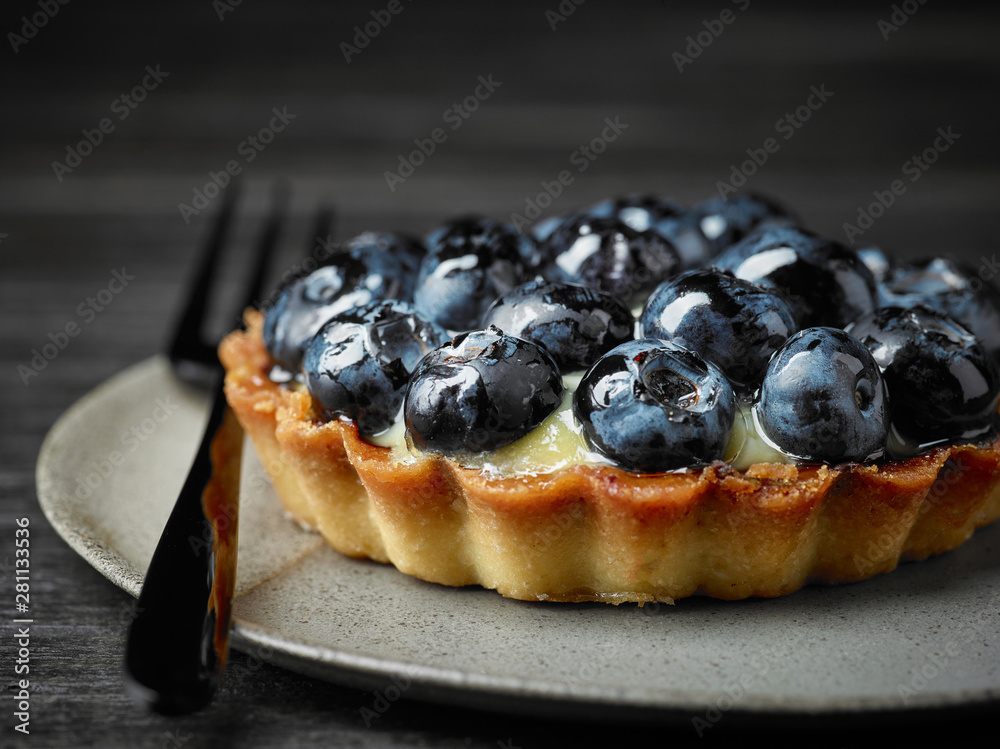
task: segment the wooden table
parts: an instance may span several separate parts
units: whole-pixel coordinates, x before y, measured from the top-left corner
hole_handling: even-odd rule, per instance
[[[169,5],[17,3],[4,9],[3,115],[0,119],[0,296],[3,306],[0,556],[3,603],[3,745],[165,747],[311,745],[524,747],[642,741],[697,743],[691,724],[639,727],[540,720],[401,701],[368,728],[361,716],[373,695],[303,677],[236,653],[216,703],[199,715],[173,720],[144,713],[126,697],[119,678],[129,598],[71,551],[49,526],[35,501],[35,461],[46,431],[72,403],[114,373],[163,349],[216,200],[214,186],[239,171],[247,192],[242,222],[232,245],[230,289],[239,285],[239,256],[259,225],[271,181],[287,178],[294,191],[293,215],[278,268],[288,268],[305,252],[310,215],[326,200],[337,205],[341,238],[371,227],[424,232],[446,217],[476,211],[504,218],[531,210],[529,201],[549,202],[545,216],[621,192],[654,191],[690,203],[739,185],[783,198],[813,229],[843,241],[880,244],[909,257],[950,252],[993,274],[997,246],[999,15],[990,11],[908,3],[799,10],[747,2],[719,3],[679,12],[668,3],[571,4],[343,3],[285,2],[282,10],[229,0]],[[830,746],[961,735],[985,726],[985,710],[879,719],[872,725],[772,725],[790,739]],[[14,541],[18,518],[29,518],[31,546],[30,737],[14,732]],[[743,741],[748,730],[737,720],[720,723],[708,740]]]

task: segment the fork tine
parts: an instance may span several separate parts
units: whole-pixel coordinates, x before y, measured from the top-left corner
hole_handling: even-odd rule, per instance
[[[291,191],[284,182],[276,184],[272,190],[270,215],[254,251],[253,262],[245,295],[237,312],[236,319],[241,320],[245,309],[256,305],[261,297],[271,258],[274,252],[287,211]]]
[[[194,283],[190,285],[188,296],[167,348],[169,358],[175,367],[184,367],[191,363],[212,364],[216,361],[215,348],[204,340],[203,331],[210,288],[213,283],[222,249],[226,242],[241,187],[237,180],[224,193],[223,203],[213,225],[207,242],[201,252]]]
[[[309,231],[306,236],[304,262],[295,265],[284,273],[277,284],[267,296],[258,296],[245,306],[266,310],[279,296],[284,286],[292,280],[312,272],[316,266],[309,261],[322,265],[330,256],[329,252],[325,255],[320,255],[320,249],[329,249],[336,213],[332,206],[325,204],[316,209]]]

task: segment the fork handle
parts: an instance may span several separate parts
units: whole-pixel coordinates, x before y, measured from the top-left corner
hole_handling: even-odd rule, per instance
[[[193,464],[153,556],[142,587],[126,645],[125,680],[132,692],[162,714],[191,713],[209,704],[217,687],[228,655],[231,603],[235,585],[240,477],[243,431],[225,400],[221,375],[215,391],[206,431]]]

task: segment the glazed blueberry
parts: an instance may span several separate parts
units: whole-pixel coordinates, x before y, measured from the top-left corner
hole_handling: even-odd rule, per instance
[[[602,201],[586,209],[585,213],[594,218],[616,218],[638,232],[650,231],[660,236],[676,249],[680,260],[679,268],[684,269],[700,266],[714,254],[711,244],[702,232],[696,219],[681,205],[670,199],[650,194],[632,194]]]
[[[372,289],[377,284],[388,286],[395,284],[399,288],[391,291],[387,289],[380,298],[412,301],[418,270],[426,249],[420,241],[414,237],[396,232],[376,232],[368,231],[350,239],[345,245],[346,251],[365,262],[370,272],[365,285]]]
[[[416,279],[416,269],[425,251],[419,241],[402,234],[387,232],[365,232],[336,247],[324,265],[308,273],[292,277],[282,284],[272,302],[266,305],[263,338],[266,348],[279,365],[290,371],[299,370],[304,351],[312,337],[326,321],[335,315],[373,302],[388,299],[412,300]]]
[[[754,409],[756,419],[765,437],[783,452],[799,460],[834,464],[853,461],[861,462],[877,458],[884,453],[889,423],[884,383],[877,364],[868,349],[858,340],[842,330],[825,327],[804,329],[789,339],[773,356],[766,370]]]
[[[770,199],[759,195],[750,194],[713,198],[694,204],[690,212],[702,233],[710,244],[713,255],[741,240],[755,230],[760,228],[795,225],[796,221],[787,209]]]
[[[335,315],[400,292],[400,286],[394,282],[384,283],[382,277],[372,277],[370,281],[366,260],[344,253],[335,256],[330,264],[321,267],[304,276],[292,279],[281,288],[274,302],[266,309],[263,330],[263,343],[275,362],[289,371],[298,370],[305,350],[310,340],[324,323]]]
[[[958,323],[945,315],[922,305],[910,308],[890,307],[879,309],[860,318],[846,329],[868,348],[882,371],[888,393],[893,427],[903,442],[916,448],[934,442],[974,438],[989,432],[996,419],[1000,386],[996,365],[973,335]]]
[[[664,282],[650,295],[640,317],[641,333],[644,337],[669,340],[696,352],[719,367],[741,392],[751,392],[756,388],[771,356],[797,329],[792,311],[785,299],[771,289],[737,278],[727,271],[709,268],[689,271]]]
[[[525,242],[531,241],[517,234],[512,228],[485,218],[467,217],[450,222],[430,233],[426,240],[428,253],[421,263],[414,299],[418,313],[449,331],[462,331],[472,329],[495,298],[526,280],[527,269]]]
[[[558,227],[570,218],[566,215],[556,215],[540,220],[531,227],[530,234],[538,247],[545,242],[548,238]]]
[[[562,373],[586,369],[601,355],[615,346],[633,338],[635,320],[627,306],[615,297],[597,290],[577,285],[536,280],[520,286],[496,299],[483,318],[483,326],[495,325],[510,335],[529,340],[544,347],[553,358]]]
[[[722,459],[734,421],[736,405],[734,392],[719,369],[695,353],[673,343],[649,339],[641,339],[622,344],[601,357],[585,374],[574,396],[574,412],[590,447],[627,470],[638,472],[661,472]]]
[[[853,250],[797,227],[759,229],[725,251],[713,262],[715,266],[731,271],[738,277],[775,289],[789,301],[799,327],[829,326],[841,328],[859,316],[876,307],[876,283],[870,271]]]
[[[920,260],[906,266],[895,269],[887,275],[885,279],[887,298],[898,304],[885,305],[907,307],[926,302],[934,298],[968,290],[974,285],[979,286],[983,284],[977,279],[973,285],[974,274],[961,264],[949,259],[937,257]]]
[[[980,342],[994,361],[1000,363],[1000,294],[992,284],[983,281],[979,273],[959,262],[943,258],[921,260],[909,267],[899,269],[886,280],[882,294],[883,306],[911,307],[917,304],[923,304],[949,316],[971,332]]]
[[[361,437],[369,438],[389,429],[399,413],[412,370],[427,352],[443,344],[448,336],[440,328],[419,318],[410,303],[399,301],[379,301],[339,314],[328,321],[313,338],[305,354],[302,367],[306,385],[313,399],[315,410],[325,419],[345,416],[356,422]]]
[[[499,328],[491,328],[466,332],[426,355],[414,373],[405,396],[404,413],[407,429],[413,444],[420,449],[450,455],[460,455],[492,450],[512,442],[528,433],[554,411],[561,402],[564,387],[556,364],[544,349],[528,341],[504,334]]]
[[[637,296],[645,296],[662,280],[674,274],[679,268],[681,261],[676,248],[661,236],[651,231],[636,231],[617,217],[595,218],[585,214],[563,223],[549,236],[543,246],[543,255],[551,259],[543,274],[548,280],[587,286],[609,293],[629,303]]]
[[[901,261],[893,254],[881,248],[873,246],[869,246],[857,250],[858,256],[871,273],[876,282],[880,287],[894,276],[903,265]]]
[[[484,246],[500,256],[506,256],[511,248],[515,248],[527,271],[531,272],[537,268],[539,257],[537,243],[532,233],[522,234],[515,225],[473,214],[452,219],[435,228],[426,235],[425,242],[428,254],[436,254],[442,252],[453,256],[458,253]]]

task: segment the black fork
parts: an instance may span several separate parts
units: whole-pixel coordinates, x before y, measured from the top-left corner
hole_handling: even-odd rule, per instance
[[[157,546],[145,578],[128,635],[124,664],[126,684],[134,695],[162,714],[181,714],[196,711],[211,702],[227,660],[232,599],[236,574],[240,472],[243,432],[224,398],[222,368],[216,353],[216,344],[207,342],[203,330],[221,254],[233,221],[239,189],[234,183],[226,192],[223,203],[201,255],[199,268],[167,351],[176,376],[188,382],[213,383],[212,407],[202,442]],[[258,300],[286,213],[287,193],[279,188],[272,197],[272,209],[252,254],[250,277],[235,320],[240,319],[243,310]]]

